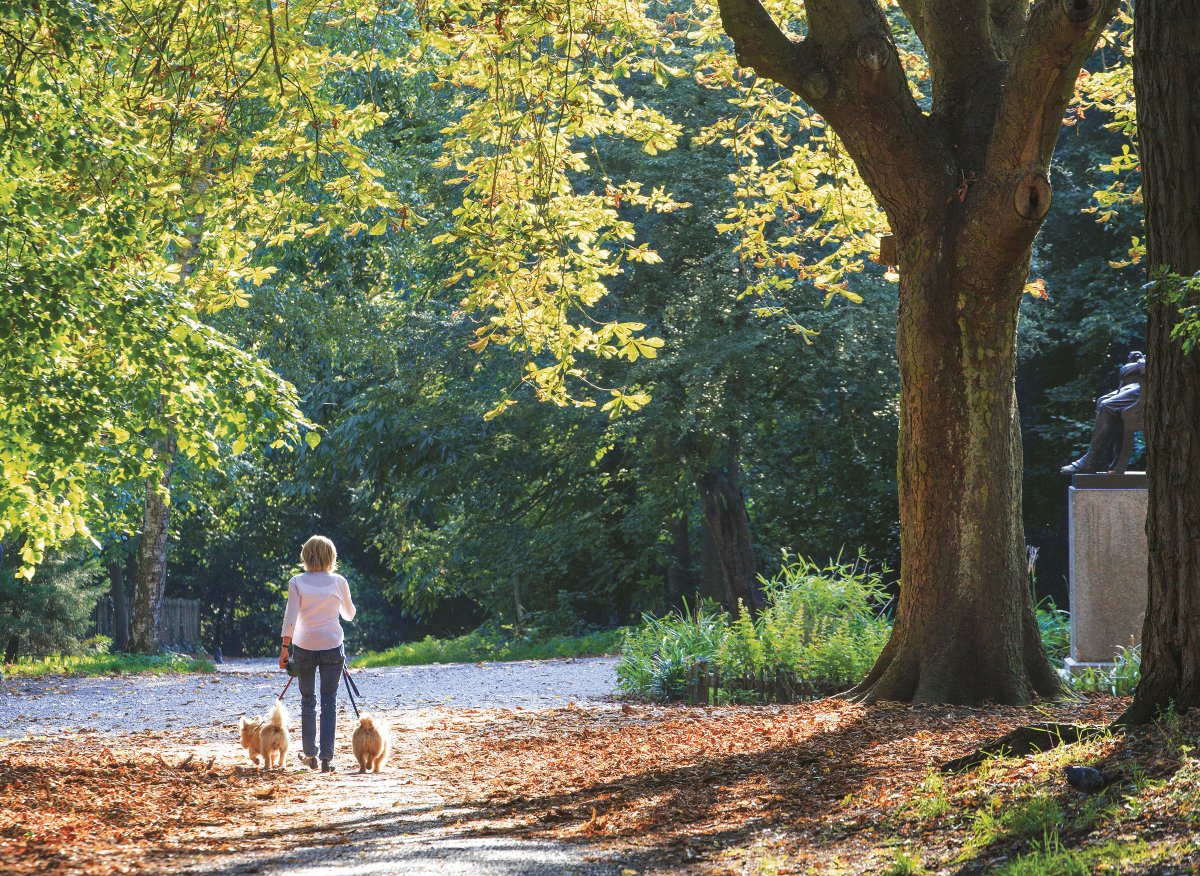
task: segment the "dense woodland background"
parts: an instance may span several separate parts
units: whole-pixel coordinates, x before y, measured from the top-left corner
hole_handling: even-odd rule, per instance
[[[466,631],[484,623],[561,634],[623,624],[703,595],[721,599],[717,550],[703,523],[703,493],[725,479],[744,500],[757,572],[770,576],[788,551],[817,560],[860,555],[875,568],[897,568],[895,286],[873,263],[850,281],[861,302],[824,294],[801,282],[767,300],[742,294],[755,267],[739,261],[729,235],[714,230],[735,193],[736,158],[701,132],[727,110],[728,96],[691,77],[632,74],[636,93],[683,127],[677,148],[652,155],[626,141],[595,137],[593,169],[579,184],[601,189],[608,175],[665,187],[689,208],[637,217],[638,237],[652,241],[662,263],[629,265],[596,315],[640,321],[665,343],[656,357],[600,362],[596,383],[642,387],[653,401],[612,420],[591,408],[524,402],[489,420],[483,416],[521,382],[521,361],[504,348],[471,349],[482,315],[463,311],[461,289],[446,283],[454,269],[453,244],[434,242],[452,228],[460,194],[453,170],[436,166],[449,122],[462,112],[457,95],[407,71],[349,71],[324,86],[351,105],[368,94],[388,119],[362,137],[385,182],[428,221],[371,234],[302,237],[274,248],[275,274],[245,286],[248,302],[213,315],[212,322],[295,387],[304,416],[321,428],[321,442],[226,457],[219,467],[193,465],[181,456],[174,472],[167,595],[202,601],[201,646],[231,654],[265,652],[275,642],[287,579],[298,570],[299,545],[313,532],[333,537],[361,612],[350,632],[351,650],[377,649],[417,635]],[[1066,486],[1057,469],[1083,451],[1096,395],[1113,388],[1117,365],[1145,336],[1140,268],[1125,265],[1138,220],[1121,212],[1098,221],[1094,193],[1113,184],[1111,157],[1127,142],[1106,113],[1091,109],[1075,113],[1060,139],[1052,174],[1054,203],[1035,248],[1033,276],[1042,280],[1047,297],[1026,296],[1022,312],[1018,394],[1025,435],[1025,540],[1037,549],[1036,593],[1066,607]],[[18,538],[7,539],[0,585],[0,630],[13,654],[62,648],[87,635],[93,602],[116,587],[130,588],[138,538],[135,525],[92,528],[101,547],[79,539],[51,552],[31,582],[13,578]],[[116,507],[140,504],[142,483],[114,484]],[[1128,192],[1138,186],[1136,167],[1118,166],[1117,177]],[[1117,62],[1110,45],[1088,63],[1093,71]]]

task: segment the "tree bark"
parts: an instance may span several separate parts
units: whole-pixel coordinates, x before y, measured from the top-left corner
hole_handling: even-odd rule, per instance
[[[727,597],[717,548],[710,529],[702,517],[699,533],[700,541],[698,587],[699,597],[726,605]]]
[[[897,338],[902,388],[898,474],[901,530],[901,593],[892,637],[868,677],[852,693],[859,698],[972,703],[988,700],[1019,705],[1060,688],[1040,643],[1024,569],[1021,521],[1021,444],[1015,399],[1016,321],[1034,237],[1050,206],[1049,163],[1078,71],[1116,7],[1112,0],[900,0],[926,50],[932,77],[932,112],[924,113],[913,97],[879,0],[806,0],[807,34],[801,41],[787,36],[758,0],[718,0],[723,25],[736,46],[738,61],[796,93],[816,110],[839,137],[880,207],[896,240],[901,287]]]
[[[763,605],[762,595],[757,583],[753,547],[744,495],[740,483],[739,446],[736,439],[731,439],[725,464],[711,468],[699,479],[698,484],[705,527],[711,540],[712,554],[716,562],[715,575],[721,584],[722,602],[732,611],[737,611],[739,605],[754,614]]]
[[[147,479],[141,539],[139,544],[133,609],[130,632],[130,649],[135,652],[150,653],[158,650],[161,640],[161,616],[167,569],[167,549],[170,513],[169,492],[176,448],[174,436],[170,434],[158,445],[157,455],[163,466],[160,476]]]
[[[672,609],[683,607],[684,603],[696,590],[696,581],[693,566],[689,534],[689,523],[688,516],[685,512],[670,520],[667,528],[671,538],[666,579],[669,605]]]
[[[114,610],[114,639],[113,644],[116,650],[122,652],[128,650],[129,644],[129,610],[125,590],[125,563],[123,559],[109,561],[108,570],[110,581],[110,593]]]
[[[1118,723],[1145,723],[1172,704],[1180,711],[1200,705],[1200,387],[1200,352],[1186,353],[1180,340],[1170,336],[1182,317],[1177,305],[1152,294],[1148,317],[1146,417],[1148,492],[1148,600],[1142,636],[1142,675],[1132,703]],[[1134,69],[1140,156],[1143,179],[1148,270],[1187,276],[1200,271],[1200,96],[1193,80],[1200,37],[1200,7],[1192,0],[1158,0],[1134,4]]]
[[[881,658],[854,693],[868,700],[909,700],[919,702],[1024,702],[1058,692],[1058,679],[1046,657],[1034,617],[1032,597],[1026,582],[1021,516],[1021,436],[1015,394],[1016,332],[1021,290],[1028,270],[1028,251],[1014,258],[1008,272],[980,277],[936,253],[960,253],[989,242],[953,238],[930,247],[910,245],[902,252],[898,329],[901,393],[899,482],[901,545],[901,589],[893,634]]]

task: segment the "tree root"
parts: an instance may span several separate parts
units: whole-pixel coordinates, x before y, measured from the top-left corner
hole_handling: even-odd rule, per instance
[[[942,764],[939,769],[944,773],[962,772],[973,768],[993,756],[1008,756],[1017,757],[1052,749],[1060,745],[1072,744],[1105,735],[1112,731],[1107,727],[1047,722],[1021,726],[969,754]]]

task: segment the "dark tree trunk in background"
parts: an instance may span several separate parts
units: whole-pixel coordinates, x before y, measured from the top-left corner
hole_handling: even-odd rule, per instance
[[[883,212],[894,236],[900,279],[898,350],[902,389],[898,472],[901,539],[901,592],[893,635],[867,679],[853,692],[859,699],[974,703],[989,700],[1018,705],[1059,692],[1059,684],[1038,637],[1025,569],[1021,517],[1021,447],[1014,388],[1016,320],[1034,238],[1050,206],[1049,164],[1078,72],[1114,11],[1117,0],[897,0],[928,56],[932,105],[928,113],[915,101],[880,0],[806,0],[800,40],[783,30],[759,0],[717,0],[724,29],[734,42],[738,61],[804,99],[837,134]]]
[[[689,522],[687,514],[683,514],[670,520],[668,530],[671,538],[667,574],[668,603],[670,608],[682,608],[686,599],[690,599],[696,590],[696,577],[694,573],[689,534]]]
[[[20,640],[19,635],[14,633],[9,638],[6,644],[4,660],[5,663],[14,663],[17,659],[19,655],[19,650]]]
[[[727,599],[720,562],[714,539],[702,516],[699,535],[700,539],[698,591],[701,598],[725,604]]]
[[[108,570],[110,582],[110,593],[114,610],[114,646],[117,651],[126,652],[129,646],[129,611],[125,588],[125,565],[124,560],[115,560],[108,563]]]
[[[1148,487],[1148,600],[1142,636],[1142,674],[1134,699],[1120,723],[1146,723],[1171,703],[1181,711],[1200,705],[1200,350],[1187,354],[1171,333],[1182,317],[1177,305],[1151,298],[1148,319],[1146,428]],[[1195,67],[1200,58],[1200,4],[1195,0],[1144,0],[1134,4],[1134,69],[1140,157],[1145,208],[1148,267],[1152,274],[1160,268],[1185,277],[1200,271],[1200,95],[1195,82]]]
[[[150,653],[158,650],[161,640],[161,616],[167,569],[167,555],[170,509],[168,496],[176,449],[173,435],[168,435],[158,447],[158,457],[163,463],[161,478],[152,477],[147,480],[141,539],[138,551],[134,599],[130,633],[130,649],[135,652]]]
[[[704,527],[710,540],[715,567],[708,572],[720,581],[721,601],[732,610],[736,610],[739,604],[752,613],[762,607],[762,595],[757,583],[753,548],[745,499],[740,483],[739,446],[737,440],[732,439],[723,466],[710,468],[698,481]]]

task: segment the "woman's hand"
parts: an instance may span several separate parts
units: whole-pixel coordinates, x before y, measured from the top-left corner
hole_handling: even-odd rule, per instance
[[[285,641],[281,646],[281,650],[278,663],[280,669],[286,669],[286,665],[289,657],[289,643]]]

